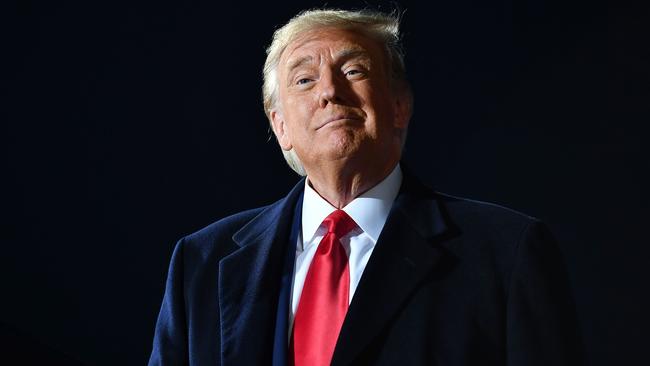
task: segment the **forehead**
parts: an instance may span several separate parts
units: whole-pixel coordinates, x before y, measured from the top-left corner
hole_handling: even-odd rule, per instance
[[[303,33],[299,35],[292,41],[288,45],[282,54],[279,62],[281,69],[306,56],[310,56],[314,55],[335,58],[348,55],[362,55],[374,61],[380,61],[383,57],[383,53],[379,42],[362,33],[353,30],[333,28],[318,28]]]

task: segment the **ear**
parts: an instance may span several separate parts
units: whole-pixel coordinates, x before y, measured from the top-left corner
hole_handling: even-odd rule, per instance
[[[286,129],[286,126],[284,118],[281,112],[275,109],[270,112],[270,115],[274,133],[277,139],[280,146],[283,150],[288,151],[292,149],[291,141]]]

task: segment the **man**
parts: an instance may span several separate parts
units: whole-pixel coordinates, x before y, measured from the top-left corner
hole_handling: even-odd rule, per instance
[[[236,214],[180,240],[173,254],[165,294],[156,329],[150,365],[472,365],[580,365],[579,339],[570,293],[560,254],[545,227],[537,220],[499,206],[451,197],[430,190],[399,164],[412,108],[412,100],[399,47],[398,19],[382,13],[318,10],[301,13],[275,32],[264,69],[264,107],[278,141],[291,167],[305,177],[285,198],[272,205]]]

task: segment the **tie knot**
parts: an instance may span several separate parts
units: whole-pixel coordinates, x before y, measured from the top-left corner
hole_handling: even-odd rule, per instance
[[[327,227],[328,233],[333,233],[339,238],[345,235],[358,226],[354,220],[343,210],[337,209],[329,215],[324,219],[323,224]]]

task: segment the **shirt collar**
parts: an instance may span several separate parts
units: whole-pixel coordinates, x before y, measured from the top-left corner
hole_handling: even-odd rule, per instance
[[[402,180],[402,172],[398,163],[390,174],[374,187],[357,197],[347,205],[343,209],[376,244],[390,211],[391,206],[399,191]],[[302,242],[306,243],[311,241],[324,219],[336,209],[318,194],[308,183],[306,178],[302,214]]]

